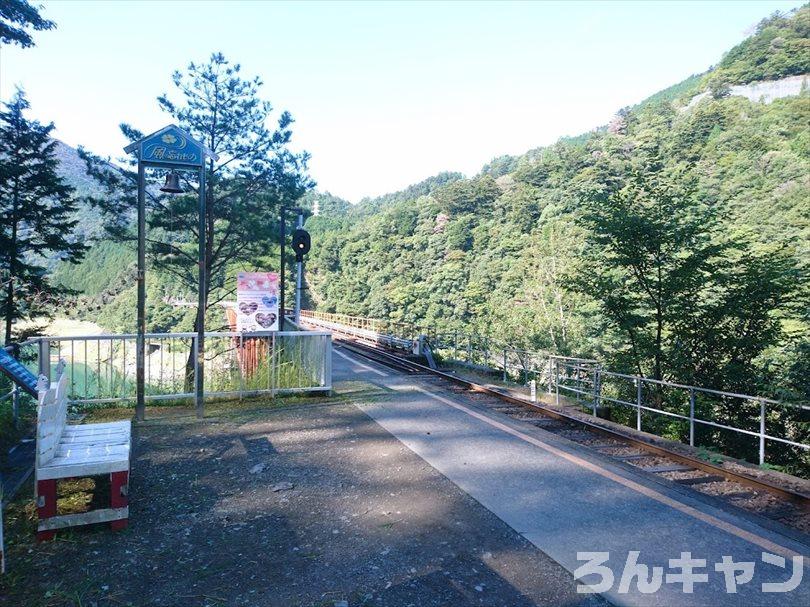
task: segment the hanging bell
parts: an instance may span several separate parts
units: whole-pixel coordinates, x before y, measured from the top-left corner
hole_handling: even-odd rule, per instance
[[[179,179],[179,175],[174,171],[170,171],[166,176],[164,185],[159,189],[163,192],[176,194],[184,192],[180,185]]]

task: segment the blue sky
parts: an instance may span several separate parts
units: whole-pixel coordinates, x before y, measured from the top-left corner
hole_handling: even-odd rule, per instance
[[[116,125],[125,120],[148,132],[168,123],[153,99],[160,93],[173,91],[169,74],[218,50],[264,80],[264,96],[278,109],[288,109],[296,119],[294,145],[311,153],[310,173],[322,189],[352,200],[396,190],[443,170],[475,174],[484,163],[501,154],[514,154],[604,125],[616,111],[717,62],[725,51],[743,39],[757,22],[774,11],[786,11],[803,4],[795,1],[697,2],[372,3],[154,2],[44,2],[43,15],[57,22],[58,30],[37,33],[35,49],[0,48],[0,97],[6,101],[18,84],[28,92],[34,118],[56,122],[57,136],[72,146],[81,144],[102,155],[119,156],[125,142]]]

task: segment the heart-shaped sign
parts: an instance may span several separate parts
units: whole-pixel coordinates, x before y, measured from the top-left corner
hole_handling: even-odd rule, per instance
[[[239,308],[242,313],[246,315],[249,315],[257,311],[258,306],[256,302],[243,302],[239,304]]]
[[[276,307],[278,302],[278,300],[276,296],[263,296],[262,298],[262,302],[266,307],[271,308]]]
[[[269,314],[259,313],[256,316],[256,320],[260,326],[266,328],[271,327],[275,323],[276,319],[276,315],[272,313]]]

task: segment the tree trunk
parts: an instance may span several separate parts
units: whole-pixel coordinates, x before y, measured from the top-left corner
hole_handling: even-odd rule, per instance
[[[14,281],[16,277],[17,237],[17,220],[19,201],[19,195],[16,183],[13,195],[13,202],[11,222],[12,224],[12,230],[9,255],[9,273],[7,291],[6,307],[5,330],[5,345],[9,345],[11,340],[15,306],[14,297]]]
[[[193,338],[189,348],[189,352],[185,367],[185,373],[184,392],[189,393],[194,391],[194,378],[196,370],[195,360],[196,342]],[[195,318],[193,330],[196,335],[198,328],[198,323],[197,318]]]
[[[656,333],[655,364],[654,379],[658,380],[662,380],[662,333],[663,323],[660,305],[657,310],[656,317],[657,326]]]
[[[4,344],[8,346],[11,342],[11,332],[13,316],[13,305],[14,289],[13,285],[14,279],[10,272],[7,289],[6,306],[5,331],[5,339]]]
[[[195,359],[196,347],[196,339],[192,339],[189,349],[189,354],[186,362],[185,371],[185,392],[194,392],[194,380],[196,369]],[[210,264],[206,260],[206,264],[205,295],[203,303],[203,319],[207,311],[210,294],[210,279],[209,270]],[[193,331],[196,336],[199,326],[199,312],[195,316],[193,327]],[[210,258],[210,254],[205,255],[208,261]]]
[[[211,275],[211,269],[213,262],[213,247],[214,219],[212,210],[213,202],[212,185],[210,182],[205,193],[206,197],[206,231],[201,237],[205,238],[205,282],[202,319],[204,323],[205,312],[207,311],[210,293]],[[185,392],[193,392],[195,388],[194,381],[196,370],[195,358],[196,348],[196,341],[192,339],[185,368]],[[193,332],[196,334],[199,328],[200,313],[199,315],[199,309],[194,321]]]

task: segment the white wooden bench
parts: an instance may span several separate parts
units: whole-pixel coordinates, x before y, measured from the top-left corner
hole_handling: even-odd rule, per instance
[[[128,493],[131,441],[131,424],[130,420],[107,423],[70,425],[66,424],[68,399],[68,379],[63,360],[57,368],[57,379],[49,386],[46,377],[40,377],[39,388],[35,473],[36,477],[36,496],[39,521],[37,539],[41,541],[52,539],[57,529],[78,525],[109,522],[114,530],[126,528],[128,516]],[[57,516],[57,480],[110,474],[111,496],[110,507],[84,513]]]

